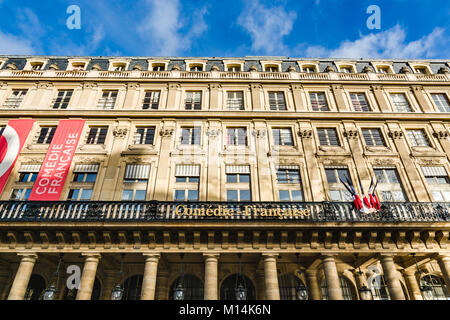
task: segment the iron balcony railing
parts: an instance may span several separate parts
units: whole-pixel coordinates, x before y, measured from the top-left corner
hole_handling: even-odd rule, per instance
[[[342,202],[177,202],[155,201],[50,201],[43,202],[12,201],[1,201],[0,206],[0,222],[28,222],[57,221],[72,222],[95,221],[121,222],[156,221],[185,221],[189,220],[204,221],[222,221],[226,220],[239,221],[262,221],[281,222],[285,221],[308,222],[443,222],[450,221],[450,203],[413,203],[409,202],[401,203],[395,202],[383,203],[380,210],[366,213],[355,210],[352,203]]]

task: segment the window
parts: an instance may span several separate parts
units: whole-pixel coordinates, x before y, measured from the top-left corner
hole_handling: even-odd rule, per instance
[[[194,145],[200,145],[201,143],[201,137],[200,139],[201,133],[201,127],[183,127],[182,130],[181,140],[181,144]]]
[[[372,283],[368,285],[372,289],[373,300],[390,300],[390,297],[388,288],[385,281],[384,276],[380,274],[381,275],[374,275],[372,278]]]
[[[35,182],[37,178],[37,176],[39,171],[35,172],[19,172],[19,182]],[[40,165],[39,166],[40,168]]]
[[[380,129],[362,129],[362,133],[366,144],[368,146],[386,146],[385,142]]]
[[[309,73],[313,73],[316,72],[316,68],[313,66],[306,66],[302,67],[303,72]]]
[[[56,130],[56,127],[42,127],[40,132],[36,143],[39,144],[50,144],[53,138],[54,134]]]
[[[83,71],[85,68],[85,63],[73,63],[72,66],[72,70]]]
[[[427,70],[426,67],[414,67],[415,73],[422,74],[427,74]]]
[[[127,64],[121,63],[116,63],[114,64],[113,65],[113,71],[125,71],[126,65]]]
[[[340,143],[338,138],[337,131],[335,128],[326,128],[317,130],[320,144],[320,145],[325,146],[340,146]]]
[[[108,129],[107,127],[91,127],[88,136],[86,144],[104,144],[106,137]]]
[[[350,178],[349,172],[347,168],[342,167],[336,168],[329,167],[324,169],[325,170],[331,201],[352,201],[353,199],[351,193],[347,191],[345,187],[340,180],[341,179],[346,182],[346,177]]]
[[[303,197],[301,185],[300,175],[299,171],[298,166],[278,166],[276,174],[277,174],[277,181],[279,192],[279,201],[303,201]]]
[[[284,94],[284,92],[269,92],[269,100],[270,110],[286,110],[286,104]]]
[[[73,93],[73,90],[58,90],[58,94],[56,98],[53,103],[53,109],[67,109],[69,103]]]
[[[112,90],[110,91],[103,91],[102,97],[99,101],[98,107],[104,109],[113,109],[115,105],[118,93],[118,91],[116,90]]]
[[[339,280],[342,294],[344,300],[355,300],[355,298],[350,282],[343,276],[339,276]],[[321,285],[322,300],[329,300],[328,290],[326,281],[324,278]]]
[[[203,71],[203,66],[201,65],[192,65],[194,66],[190,66],[190,71],[193,72],[199,72]]]
[[[11,200],[28,200],[29,197],[31,193],[32,187],[29,188],[13,189],[10,199]]]
[[[27,90],[13,90],[13,91],[9,98],[5,101],[4,106],[4,107],[11,108],[19,108],[22,103],[27,92]]]
[[[241,91],[229,91],[231,92],[227,92],[227,106],[228,110],[244,110],[243,92]]]
[[[279,72],[279,70],[278,66],[266,66],[265,69],[266,72]]]
[[[230,145],[242,145],[246,146],[247,144],[247,129],[244,127],[239,127],[237,128],[227,128],[227,144]]]
[[[91,189],[71,189],[69,190],[68,199],[66,200],[77,201],[87,201],[91,200],[93,190]]]
[[[146,91],[142,107],[142,109],[158,109],[160,96],[160,91]]]
[[[251,186],[250,171],[250,167],[245,165],[241,166],[226,166],[226,183],[227,197],[227,201],[251,201]]]
[[[317,93],[311,93],[309,94],[312,108],[313,111],[329,111],[329,109],[327,101],[325,97],[325,93],[321,92]]]
[[[122,192],[122,201],[144,201],[146,198],[148,179],[150,171],[150,165],[131,164],[127,164],[125,169],[124,180],[124,188]]]
[[[134,144],[138,145],[139,144],[147,144],[151,145],[154,143],[155,131],[155,127],[141,127],[137,128],[136,133],[134,137]]]
[[[346,66],[347,67],[342,67],[340,68],[341,72],[346,73],[351,73],[353,72],[352,67]]]
[[[42,63],[36,62],[38,63],[31,63],[31,69],[35,71],[38,71],[43,69],[43,63]]]
[[[395,93],[390,95],[396,112],[412,112],[411,106],[410,105],[404,93]]]
[[[450,103],[448,98],[446,95],[446,94],[441,93],[439,94],[432,94],[433,101],[434,101],[440,112],[450,112]]]
[[[446,284],[443,278],[435,275],[427,274],[420,279],[420,285],[422,286],[427,285],[432,288],[431,292],[425,293],[424,294],[424,295],[425,300],[450,300],[450,294]]]
[[[163,64],[153,64],[152,70],[155,71],[165,71],[165,65]]]
[[[366,112],[371,111],[370,107],[367,100],[366,95],[363,93],[351,93],[350,96],[354,110],[357,111],[364,111]]]
[[[378,73],[382,73],[385,74],[389,73],[389,67],[385,66],[381,66],[383,67],[377,67]]]
[[[374,172],[376,179],[378,183],[377,189],[381,197],[380,201],[390,201],[401,202],[406,201],[406,197],[396,169],[394,168],[374,168]]]
[[[292,132],[290,128],[282,128],[278,129],[272,129],[274,140],[275,145],[281,145],[292,146],[294,145],[293,140]]]
[[[185,109],[188,110],[201,110],[201,102],[202,92],[200,91],[188,91],[187,93],[186,91]]]
[[[86,201],[91,200],[94,186],[96,181],[98,172],[99,166],[98,164],[76,164],[74,168],[73,173],[72,185],[68,195],[68,200],[79,201]]]
[[[425,177],[432,194],[434,201],[450,202],[450,180],[448,175],[444,167],[440,166],[441,167],[435,167],[427,166],[425,167],[421,167],[423,173]]]
[[[415,129],[411,130],[406,130],[407,136],[411,146],[426,146],[430,147],[430,143],[428,139],[424,130],[420,129]]]
[[[230,65],[232,66],[228,66],[228,71],[231,72],[239,72],[241,71],[241,67],[238,65]]]
[[[175,175],[176,180],[175,182],[174,201],[199,201],[199,189],[200,165],[177,165]]]

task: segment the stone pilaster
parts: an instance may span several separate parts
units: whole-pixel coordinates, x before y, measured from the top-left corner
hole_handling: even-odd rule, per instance
[[[332,85],[331,87],[331,91],[332,91],[336,102],[337,108],[339,112],[345,111],[349,111],[349,110],[346,103],[345,104],[344,95],[344,89],[342,85]]]
[[[38,257],[36,253],[20,253],[17,255],[22,256],[21,261],[9,293],[8,300],[23,300],[25,295],[28,284],[36,261]]]
[[[145,265],[143,281],[142,286],[141,296],[141,300],[155,300],[155,294],[157,275],[158,264],[160,257],[160,253],[147,253],[149,254],[144,254],[145,258]]]
[[[255,123],[255,129],[252,134],[256,137],[256,154],[257,166],[259,182],[259,186],[268,186],[264,188],[259,188],[260,196],[259,194],[259,199],[255,199],[253,200],[266,201],[273,201],[273,192],[272,194],[273,182],[272,175],[269,161],[271,160],[268,156],[269,147],[268,142],[268,138],[267,129],[264,123]]]
[[[383,86],[378,85],[374,85],[370,87],[373,92],[381,112],[392,112],[387,103],[383,93],[384,89]]]
[[[278,282],[278,278],[276,261],[278,254],[264,254],[262,255],[264,262],[265,285],[266,291],[266,300],[280,300],[280,295]]]
[[[221,85],[216,83],[213,83],[209,85],[210,93],[209,110],[219,110],[219,92],[221,88]]]
[[[140,87],[138,83],[128,83],[126,86],[126,93],[123,105],[116,105],[118,106],[114,109],[142,109],[142,105],[138,102],[137,101],[137,97],[139,93],[139,87]]]
[[[262,105],[261,98],[262,87],[261,84],[256,84],[256,83],[250,85],[252,101],[252,110],[259,111],[264,109]]]
[[[178,106],[182,103],[176,103],[180,101],[179,94],[181,91],[181,85],[178,83],[169,83],[168,86],[168,95],[167,100],[166,109],[172,109],[170,110],[180,109],[181,106]],[[181,108],[184,109],[184,106]]]
[[[208,144],[208,152],[207,156],[208,158],[207,162],[208,168],[207,172],[208,178],[208,186],[206,191],[207,193],[206,197],[208,201],[220,201],[221,192],[220,187],[220,158],[219,153],[221,149],[222,144],[221,135],[221,129],[220,122],[216,121],[209,121],[209,127],[206,133]]]
[[[304,93],[304,89],[302,85],[300,85],[294,84],[296,85],[291,85],[291,89],[292,91],[295,109],[295,111],[301,111],[299,112],[305,111],[307,110],[307,106],[304,102],[303,97]]]
[[[205,266],[205,275],[204,300],[218,300],[218,264],[219,254],[204,254]]]
[[[91,298],[93,288],[95,280],[98,264],[101,257],[100,253],[87,253],[82,255],[85,256],[85,261],[83,269],[79,288],[77,293],[76,300],[90,300]]]
[[[384,276],[389,292],[390,296],[392,300],[406,300],[399,280],[397,275],[397,271],[394,263],[393,256],[386,255],[382,255],[380,260],[382,267]]]
[[[164,270],[161,270],[161,266],[160,269],[157,274],[157,278],[156,295],[156,300],[167,300],[168,282],[168,272]]]
[[[155,180],[159,182],[155,186],[153,199],[163,201],[167,200],[168,195],[169,177],[169,168],[171,163],[170,158],[170,153],[172,149],[173,141],[173,137],[175,130],[175,123],[170,123],[170,125],[165,124],[163,129],[160,130],[161,140],[161,144],[158,162],[158,167]]]
[[[117,285],[118,277],[118,270],[110,269],[106,269],[105,271],[104,269],[103,285],[101,297],[100,299],[103,300],[111,300],[111,295],[113,288]]]
[[[423,86],[418,85],[414,85],[410,87],[415,97],[418,102],[421,109],[424,113],[435,112],[435,111],[426,98],[424,93],[424,89]]]

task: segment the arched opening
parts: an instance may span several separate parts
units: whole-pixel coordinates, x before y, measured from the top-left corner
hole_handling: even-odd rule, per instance
[[[420,285],[422,286],[426,285],[430,287],[431,291],[424,294],[424,299],[427,300],[450,300],[450,294],[448,289],[444,281],[444,279],[438,276],[434,275],[426,275],[420,279]]]
[[[297,289],[300,287],[306,288],[306,287],[302,280],[293,274],[286,274],[278,276],[278,280],[280,293],[280,300],[300,300],[297,293]]]
[[[220,289],[220,300],[236,300],[236,294],[235,290],[237,281],[238,280],[245,283],[245,287],[247,290],[247,300],[256,300],[256,293],[255,288],[252,282],[249,278],[244,275],[240,274],[237,280],[238,274],[234,274],[227,277],[223,282]]]
[[[24,298],[24,300],[42,300],[43,293],[45,289],[46,285],[45,279],[41,276],[37,274],[32,274],[29,281]]]
[[[91,297],[91,300],[100,300],[101,289],[101,285],[99,280],[97,279],[99,278],[95,278],[93,289]],[[75,300],[78,291],[76,288],[70,289],[69,290],[67,286],[63,286],[65,287],[64,295],[63,296],[63,300]]]
[[[143,280],[143,275],[135,275],[126,279],[123,284],[123,291],[124,289],[122,300],[140,300]]]
[[[372,278],[371,283],[368,284],[372,291],[373,300],[390,300],[390,297],[388,289],[383,275],[377,275]]]
[[[356,297],[353,286],[348,279],[343,276],[339,276],[340,285],[342,294],[344,300],[356,300]],[[325,278],[324,278],[321,284],[322,300],[329,300],[328,290]]]
[[[173,296],[175,287],[180,281],[185,289],[184,300],[204,300],[204,287],[203,283],[199,278],[194,275],[183,275],[182,280],[181,277],[176,278],[173,282],[170,288],[169,296],[169,300],[174,300]]]

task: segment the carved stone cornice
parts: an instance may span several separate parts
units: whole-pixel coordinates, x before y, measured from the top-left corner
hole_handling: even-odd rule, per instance
[[[214,139],[218,137],[221,132],[221,130],[217,129],[208,129],[206,132],[206,136],[207,136],[212,139]]]
[[[262,85],[257,83],[254,83],[249,85],[250,87],[250,89],[255,90],[260,90],[262,89]]]
[[[343,85],[337,84],[339,85],[331,85],[330,88],[332,91],[343,90],[344,90],[344,89]]]
[[[291,90],[302,90],[304,89],[303,85],[299,84],[292,84],[291,86]]]
[[[128,132],[128,129],[126,128],[115,128],[113,131],[113,136],[117,138],[125,138]]]
[[[385,88],[381,85],[371,85],[370,87],[371,91],[381,91]]]
[[[437,131],[433,132],[433,136],[439,139],[443,140],[448,138],[449,136],[449,135],[448,131],[443,130],[441,131]]]
[[[174,129],[161,129],[159,132],[159,134],[163,137],[172,137],[174,133]]]
[[[393,130],[395,131],[391,131],[388,133],[389,137],[393,138],[394,139],[402,139],[403,137],[403,132],[400,130]]]
[[[372,166],[393,166],[395,165],[395,161],[393,159],[389,159],[378,158],[376,159],[371,160]]]
[[[312,130],[308,129],[304,130],[300,130],[298,133],[299,137],[303,139],[311,139],[312,137]]]
[[[265,129],[256,129],[255,130],[254,129],[252,133],[255,137],[259,138],[262,138],[266,136],[267,132]]]
[[[344,131],[343,135],[349,139],[357,139],[358,137],[358,131],[356,130],[348,130]]]
[[[436,165],[442,165],[442,162],[438,159],[428,159],[416,158],[419,165],[429,166]]]

